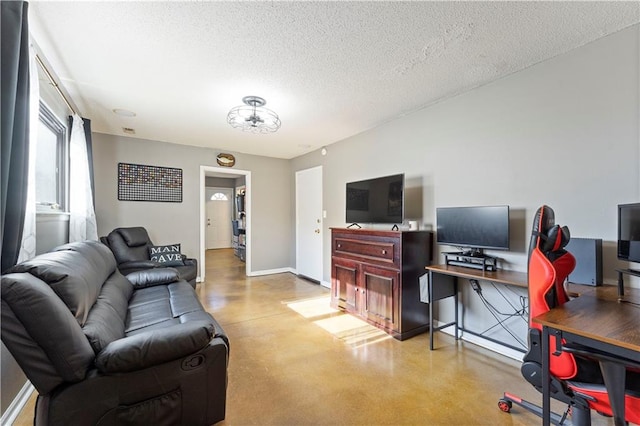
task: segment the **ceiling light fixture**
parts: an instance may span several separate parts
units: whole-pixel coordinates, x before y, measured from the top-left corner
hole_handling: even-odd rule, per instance
[[[233,108],[228,112],[227,121],[232,127],[254,133],[271,133],[277,131],[281,125],[281,121],[276,113],[264,107],[266,102],[263,98],[255,96],[247,96],[242,99],[245,105],[241,105]]]
[[[135,117],[136,115],[136,113],[129,110],[117,108],[111,111],[117,115],[124,117]]]

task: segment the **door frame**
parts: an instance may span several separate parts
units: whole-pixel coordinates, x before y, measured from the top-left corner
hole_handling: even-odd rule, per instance
[[[295,186],[294,191],[296,195],[295,208],[296,235],[295,239],[296,245],[296,271],[299,273],[298,263],[300,258],[300,250],[299,237],[300,233],[299,202],[299,197],[297,196],[298,188],[298,177],[299,173],[318,169],[321,171],[320,185],[323,189],[323,175],[324,171],[322,165],[313,167],[295,171]],[[320,216],[321,220],[320,227],[321,245],[319,254],[321,269],[320,271],[319,284],[325,287],[328,287],[326,282],[324,280],[324,240],[325,236],[324,227],[324,213],[323,190],[321,190],[319,195],[321,207]],[[314,279],[314,277],[308,277]]]
[[[205,282],[206,260],[206,246],[205,242],[206,222],[206,194],[205,179],[207,174],[225,174],[245,177],[245,204],[246,220],[245,225],[246,251],[245,274],[250,277],[252,271],[251,258],[251,222],[252,218],[251,209],[251,197],[252,193],[251,188],[251,172],[246,170],[231,169],[227,168],[200,165],[200,251],[199,274],[201,281]]]

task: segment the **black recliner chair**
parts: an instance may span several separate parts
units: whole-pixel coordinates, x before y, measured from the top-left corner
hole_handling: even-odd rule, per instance
[[[101,242],[108,246],[116,258],[118,270],[124,275],[134,272],[147,269],[169,266],[177,270],[180,278],[188,282],[195,288],[196,284],[197,270],[197,260],[181,255],[182,263],[177,265],[173,263],[169,265],[151,260],[150,252],[151,248],[155,246],[144,227],[121,227],[113,230],[105,237],[100,238]]]
[[[550,367],[551,379],[550,387],[551,397],[568,405],[565,414],[551,413],[551,423],[558,425],[564,424],[566,417],[571,414],[572,425],[587,426],[591,424],[591,409],[610,417],[614,414],[611,402],[605,386],[600,364],[616,363],[625,367],[622,374],[626,379],[622,405],[626,408],[624,416],[615,419],[617,425],[626,422],[640,423],[640,364],[631,360],[613,359],[602,355],[593,350],[562,339],[560,343],[562,351],[550,357]],[[531,319],[569,301],[569,297],[564,287],[565,280],[575,267],[576,261],[572,254],[564,250],[570,239],[569,228],[555,224],[554,210],[547,206],[542,206],[537,211],[534,220],[529,248],[528,272],[529,314],[529,349],[524,357],[521,371],[525,379],[541,392],[543,387],[542,378],[542,327]],[[510,412],[513,403],[541,417],[542,412],[541,407],[506,392],[498,404],[501,411]],[[549,348],[558,348],[554,336],[550,336]]]

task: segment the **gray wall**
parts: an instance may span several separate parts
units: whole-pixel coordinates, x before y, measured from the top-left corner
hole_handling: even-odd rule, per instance
[[[328,146],[326,157],[317,151],[292,160],[292,180],[296,170],[323,165],[323,207],[327,214],[324,224],[324,281],[330,282],[330,226],[345,226],[345,182],[402,172],[414,186],[420,181],[422,188],[422,226],[435,226],[435,208],[441,206],[509,204],[512,211],[511,248],[509,252],[489,252],[505,259],[504,269],[526,271],[527,243],[534,213],[541,204],[548,204],[555,209],[557,222],[569,225],[573,237],[603,238],[604,242],[604,278],[610,282],[615,280],[615,268],[626,266],[616,259],[617,204],[639,201],[640,160],[639,51],[639,25],[630,28],[456,97],[445,100],[366,132]],[[465,294],[470,303],[466,317],[469,323],[485,324],[486,313],[471,295]],[[515,326],[524,333],[527,324]],[[437,252],[452,248],[436,247]]]
[[[205,179],[205,186],[208,187],[231,188],[235,188],[235,178],[223,178],[206,176]]]
[[[253,271],[295,267],[294,178],[296,170],[323,165],[323,201],[327,216],[324,223],[324,281],[330,282],[330,226],[344,226],[345,182],[404,171],[411,188],[421,188],[422,227],[434,225],[436,206],[508,204],[512,207],[512,251],[493,253],[507,260],[506,269],[526,270],[526,243],[534,212],[543,202],[555,208],[558,222],[569,225],[573,236],[605,239],[604,271],[607,281],[615,280],[614,268],[626,266],[615,258],[616,204],[639,201],[640,191],[639,25],[617,33],[490,84],[433,105],[369,131],[328,146],[328,156],[321,156],[319,151],[288,161],[235,153],[237,169],[252,171]],[[119,226],[145,225],[156,243],[181,240],[187,255],[198,258],[199,218],[199,165],[216,166],[216,150],[99,134],[94,134],[94,154],[98,229],[100,236]],[[118,161],[183,168],[184,177],[183,203],[118,202],[116,173]],[[467,323],[488,324],[491,319],[472,293],[465,292]],[[12,388],[8,378],[14,377],[15,365],[2,351],[2,411],[10,401]],[[509,324],[523,336],[527,325]],[[486,288],[488,298],[499,297],[494,290]],[[441,320],[451,312],[441,308]],[[517,302],[518,293],[507,296]]]
[[[180,241],[185,255],[199,259],[200,212],[199,205],[200,165],[218,167],[216,160],[217,150],[126,137],[94,133],[93,145],[96,194],[96,213],[99,235],[106,235],[116,227],[145,226],[155,244]],[[289,189],[290,169],[289,161],[234,152],[236,159],[235,169],[251,171],[251,201],[252,205],[251,234],[252,262],[250,266],[252,272],[290,267],[291,213],[290,206],[292,202]],[[137,202],[126,202],[117,200],[117,162],[125,162],[179,168],[183,170],[183,203]]]

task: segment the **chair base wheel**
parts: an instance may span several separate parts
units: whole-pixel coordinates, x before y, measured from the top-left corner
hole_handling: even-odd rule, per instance
[[[498,402],[498,406],[501,411],[508,413],[511,411],[512,406],[512,402],[504,399],[500,399]]]

